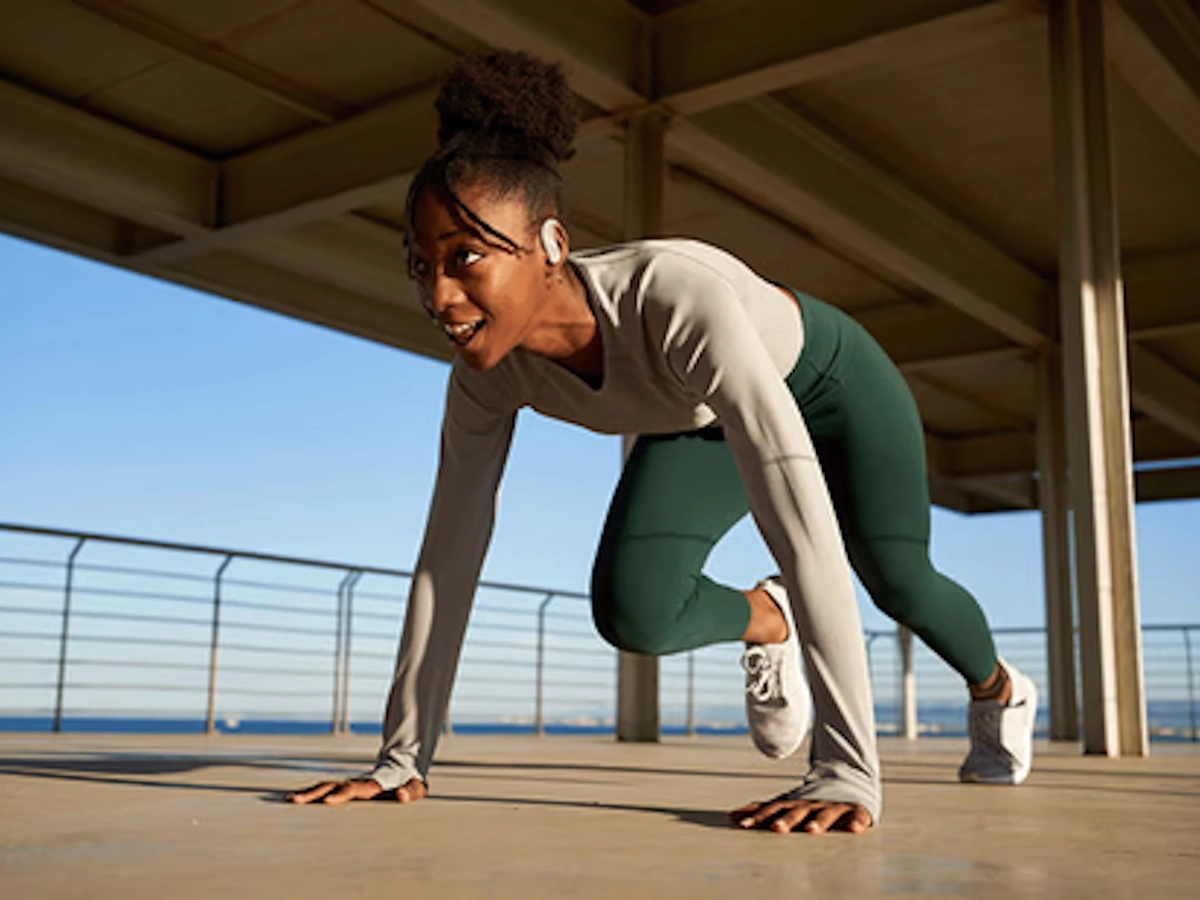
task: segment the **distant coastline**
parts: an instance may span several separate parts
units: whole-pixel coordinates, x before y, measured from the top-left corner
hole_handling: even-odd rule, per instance
[[[156,716],[66,716],[63,721],[63,732],[101,734],[195,734],[204,732],[204,720],[197,718]],[[220,734],[300,736],[330,734],[330,722],[304,719],[242,717],[218,719],[214,725]],[[1148,704],[1151,741],[1176,742],[1193,740],[1191,712],[1186,701],[1161,701]],[[966,736],[963,706],[925,706],[920,707],[920,734],[924,737],[962,737]],[[533,722],[523,720],[453,721],[453,732],[463,734],[531,734],[535,731]],[[591,718],[546,722],[546,734],[604,734],[613,732],[613,722]],[[0,715],[0,733],[41,733],[51,731],[53,721],[50,715]],[[747,728],[732,715],[727,718],[697,721],[694,733],[716,735],[745,734]],[[880,736],[896,735],[899,718],[893,705],[878,705],[875,711]],[[362,735],[379,734],[380,726],[376,720],[351,722],[351,732]],[[686,734],[683,723],[670,721],[661,725],[661,734],[669,736]],[[1044,713],[1039,718],[1036,736],[1045,737],[1047,725]]]

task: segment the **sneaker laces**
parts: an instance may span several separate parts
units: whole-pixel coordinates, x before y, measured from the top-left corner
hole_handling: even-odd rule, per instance
[[[781,695],[781,686],[777,668],[773,665],[768,653],[760,646],[752,646],[747,648],[741,659],[742,666],[746,673],[746,693],[760,703],[766,703]]]

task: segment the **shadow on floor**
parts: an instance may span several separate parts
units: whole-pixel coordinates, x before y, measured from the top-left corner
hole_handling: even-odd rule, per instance
[[[758,780],[778,780],[778,773],[727,770],[711,771],[686,768],[666,768],[588,763],[532,762],[490,762],[447,759],[434,761],[431,771],[436,774],[438,769],[468,769],[475,768],[493,771],[521,770],[556,771],[586,771],[621,774],[715,778],[738,778]],[[795,759],[802,762],[806,757],[803,752],[797,752]]]
[[[591,810],[605,810],[644,813],[670,816],[678,821],[702,827],[741,831],[730,818],[727,811],[687,809],[590,801],[586,802],[537,798],[488,797],[456,795],[431,796],[430,800],[437,802],[451,802],[496,804],[510,806],[527,806]]]
[[[266,788],[238,785],[193,783],[173,781],[156,781],[134,778],[111,776],[89,775],[60,771],[56,772],[38,771],[34,769],[15,769],[0,766],[0,775],[6,775],[57,780],[115,785],[210,791],[263,795],[272,791]]]
[[[150,753],[108,752],[84,754],[32,754],[0,759],[0,770],[16,774],[14,770],[35,770],[43,772],[68,772],[119,775],[171,775],[218,767],[228,767],[320,771],[330,767],[330,761],[324,759],[309,761],[286,757],[238,755],[234,756],[161,754]]]
[[[204,756],[113,752],[81,755],[58,753],[0,758],[0,775],[107,784],[234,792],[260,795],[274,792],[273,788],[211,783],[197,783],[173,780],[150,780],[147,776],[170,776],[194,773],[213,768],[241,768],[306,772],[310,780],[319,774],[328,777],[329,761],[300,761],[284,757],[256,756]],[[343,778],[353,773],[344,773]]]

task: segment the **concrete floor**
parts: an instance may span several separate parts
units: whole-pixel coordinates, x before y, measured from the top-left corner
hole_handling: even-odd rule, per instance
[[[602,737],[449,737],[432,774],[433,797],[410,807],[377,801],[338,808],[285,805],[280,794],[324,776],[356,774],[375,747],[365,738],[162,737],[0,734],[0,898],[62,897],[390,897],[570,897],[889,897],[957,895],[975,897],[1200,897],[1200,747],[1159,745],[1149,760],[1082,759],[1074,747],[1042,745],[1031,780],[1017,789],[958,785],[954,775],[965,744],[945,739],[883,741],[886,788],[884,824],[864,837],[789,835],[739,831],[726,823],[725,809],[776,793],[798,780],[799,760],[774,763],[755,755],[745,738],[672,739],[658,745],[619,745]]]

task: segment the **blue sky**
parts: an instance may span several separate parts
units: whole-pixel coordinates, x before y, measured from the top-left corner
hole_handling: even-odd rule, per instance
[[[434,474],[446,365],[0,235],[0,521],[199,543],[404,568],[414,563]],[[503,490],[500,514],[485,577],[582,591],[619,466],[619,441],[527,413],[521,419]],[[974,517],[934,511],[934,556],[939,566],[974,591],[996,625],[1037,625],[1043,622],[1039,524],[1033,513]],[[1176,502],[1139,507],[1137,525],[1144,622],[1198,620],[1200,502]],[[774,568],[748,521],[720,544],[709,566],[716,576],[747,584]],[[890,628],[890,623],[864,601],[864,624]]]

